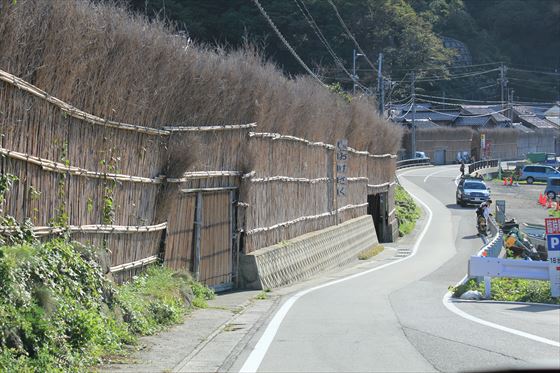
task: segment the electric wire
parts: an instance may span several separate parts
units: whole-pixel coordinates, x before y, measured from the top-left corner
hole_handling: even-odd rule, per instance
[[[483,114],[471,115],[457,115],[441,112],[428,108],[424,108],[425,110],[439,114],[458,118],[476,118],[490,116],[496,114],[500,114],[509,110],[508,108]]]
[[[291,46],[279,30],[261,5],[258,0],[253,0],[253,2],[258,8],[261,13],[265,18],[268,22],[271,27],[275,32],[280,39],[293,56],[308,73],[319,82],[324,86],[326,86],[318,76],[314,73],[312,71],[299,56]]]
[[[333,0],[328,0],[329,3],[335,12],[336,15],[339,22],[345,31],[347,35],[348,35],[355,45],[360,53],[362,54],[370,66],[372,67],[373,71],[378,72],[378,70],[375,66],[375,65],[367,56],[347,26],[340,14],[336,6],[332,1]],[[386,77],[382,75],[383,79],[387,79]]]
[[[303,0],[293,0],[302,14],[321,42],[327,50],[333,59],[336,65],[347,74],[354,83],[358,87],[367,94],[369,94],[369,89],[365,86],[359,82],[355,78],[345,67],[342,60],[336,53],[327,40],[310,12],[305,4]]]
[[[421,94],[416,94],[417,97],[424,97],[436,99],[440,99],[454,101],[466,102],[481,103],[501,103],[501,101],[497,101],[479,100],[466,99],[450,97],[437,96]]]
[[[413,106],[412,104],[413,100],[412,99],[407,103],[403,105],[406,105],[411,104],[407,112],[404,114],[400,116],[390,117],[393,119],[401,119],[406,117],[411,110],[412,110]]]
[[[534,73],[548,75],[553,76],[560,77],[560,73],[559,72],[545,71],[532,70],[509,67],[508,70],[509,71],[516,71],[521,72]]]
[[[492,70],[488,70],[480,72],[465,73],[465,74],[450,75],[447,77],[429,77],[419,78],[414,81],[418,82],[426,82],[441,81],[445,81],[464,78],[476,76],[484,75],[497,71],[499,71],[499,69],[490,69]]]

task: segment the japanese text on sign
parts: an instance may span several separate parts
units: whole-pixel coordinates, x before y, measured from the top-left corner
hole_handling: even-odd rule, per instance
[[[545,224],[546,234],[560,234],[560,218],[545,218]]]
[[[348,143],[346,139],[342,139],[337,141],[336,146],[336,175],[337,197],[346,196],[348,179],[347,181],[347,171],[348,149]]]

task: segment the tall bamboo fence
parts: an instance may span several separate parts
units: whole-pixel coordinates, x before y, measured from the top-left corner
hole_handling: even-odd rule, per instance
[[[5,197],[2,214],[14,216],[18,221],[30,218],[39,237],[67,231],[78,241],[108,249],[111,270],[122,280],[128,278],[144,265],[162,258],[172,268],[193,270],[194,233],[198,228],[202,260],[196,269],[211,285],[231,279],[235,264],[234,254],[239,251],[249,252],[366,214],[368,194],[389,191],[395,169],[395,156],[371,154],[349,148],[347,195],[336,197],[334,149],[332,145],[276,134],[254,132],[256,124],[186,127],[146,127],[110,121],[83,112],[14,76],[0,70],[0,165],[2,174],[13,174],[19,179]],[[9,234],[12,227],[0,227],[0,233]]]
[[[375,158],[368,153],[349,149],[347,195],[336,197],[335,178],[334,146],[327,144],[309,141],[299,138],[271,133],[250,133],[250,148],[254,163],[253,171],[243,177],[240,199],[244,206],[243,231],[245,252],[249,252],[351,219],[367,214],[367,204],[368,184],[387,184],[394,179],[394,157],[386,155]]]
[[[487,151],[480,149],[480,157],[484,156],[489,159],[514,159],[518,157],[518,141],[519,131],[511,128],[497,128],[493,129],[481,129],[473,138],[473,148],[476,147],[480,148],[481,142],[480,139],[483,133],[485,136],[485,141],[487,145]]]
[[[435,161],[437,151],[445,151],[445,163],[455,163],[458,152],[471,152],[472,140],[476,132],[469,128],[455,128],[442,127],[436,128],[416,129],[416,150],[425,152],[428,157]],[[411,131],[407,130],[404,135],[403,140],[403,146],[407,149],[411,149]]]

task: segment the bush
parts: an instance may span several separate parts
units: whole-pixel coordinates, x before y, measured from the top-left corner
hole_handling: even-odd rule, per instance
[[[504,278],[491,278],[491,299],[498,301],[527,302],[554,304],[560,304],[560,299],[551,297],[550,281],[546,281]],[[474,279],[469,279],[465,284],[452,288],[453,293],[453,297],[459,297],[465,292],[469,290],[477,290],[484,294],[484,282],[479,283]]]
[[[397,185],[395,191],[396,216],[399,224],[399,236],[401,237],[405,235],[410,233],[414,229],[416,222],[420,216],[420,209],[410,195],[399,185]]]
[[[56,239],[43,243],[34,242],[10,246],[0,246],[0,371],[15,372],[23,371],[84,370],[100,361],[105,354],[121,354],[123,346],[134,342],[136,335],[151,334],[168,325],[181,321],[190,304],[192,297],[191,285],[195,290],[195,299],[207,300],[213,296],[212,291],[195,282],[188,276],[175,273],[168,269],[153,266],[131,283],[117,286],[104,277],[93,248],[61,239]]]

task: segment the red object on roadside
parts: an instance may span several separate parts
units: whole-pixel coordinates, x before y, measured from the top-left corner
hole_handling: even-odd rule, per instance
[[[507,178],[503,178],[503,185],[506,186],[507,184]]]
[[[488,256],[487,255],[487,252],[485,251],[483,251],[481,255],[484,257]]]

